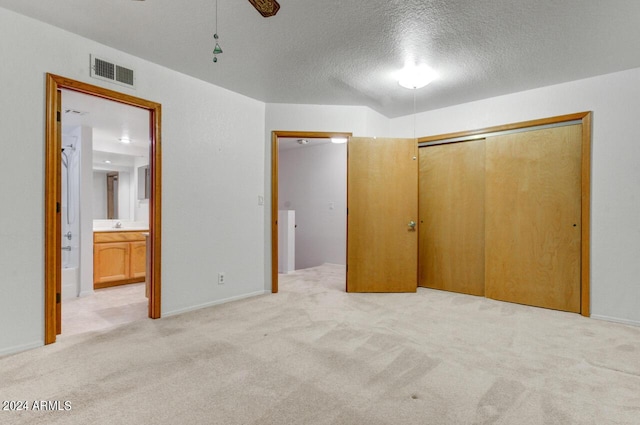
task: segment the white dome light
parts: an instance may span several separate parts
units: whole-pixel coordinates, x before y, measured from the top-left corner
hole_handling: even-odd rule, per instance
[[[431,68],[426,65],[419,65],[407,64],[403,70],[398,73],[398,81],[400,86],[410,89],[418,89],[427,85],[437,78],[437,74]]]

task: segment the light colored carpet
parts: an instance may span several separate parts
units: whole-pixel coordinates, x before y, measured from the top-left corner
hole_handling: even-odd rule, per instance
[[[640,328],[587,319],[580,316],[451,293],[420,289],[417,294],[344,294],[344,267],[325,265],[281,277],[281,294],[257,297],[155,321],[145,320],[106,331],[69,337],[53,345],[0,359],[0,400],[70,400],[73,410],[48,412],[0,412],[1,424],[369,424],[640,424]]]

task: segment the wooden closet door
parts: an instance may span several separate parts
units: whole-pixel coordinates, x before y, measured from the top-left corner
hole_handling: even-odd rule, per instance
[[[494,299],[572,312],[580,312],[581,191],[581,124],[486,138],[486,266],[486,296]]]
[[[484,253],[485,237],[485,214],[484,209],[485,199],[485,140],[472,141],[424,147],[419,149],[420,222],[419,241],[419,286],[474,295],[484,295],[485,263]]]
[[[418,210],[418,177],[417,144],[415,139],[351,138],[348,147],[347,210],[347,292],[417,292],[418,237],[417,232]]]

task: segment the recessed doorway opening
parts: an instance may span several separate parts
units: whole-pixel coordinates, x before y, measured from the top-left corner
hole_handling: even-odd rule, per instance
[[[328,264],[339,266],[346,266],[346,199],[347,147],[346,140],[352,135],[348,133],[289,132],[274,132],[272,139],[272,292],[278,292],[278,274],[283,276],[296,270],[307,269]]]
[[[54,75],[47,74],[45,221],[45,345],[56,341],[56,336],[62,333],[62,300],[93,294],[95,289],[137,282],[146,282],[139,291],[148,298],[147,307],[133,315],[160,318],[160,279],[161,159],[160,140],[161,106],[153,102]],[[139,115],[137,122],[120,117],[120,124],[110,130],[115,134],[109,134],[103,121],[113,118],[113,113],[103,113],[110,108],[119,109],[124,116]]]

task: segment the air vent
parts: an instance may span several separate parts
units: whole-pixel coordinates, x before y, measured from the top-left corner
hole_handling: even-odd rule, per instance
[[[91,77],[105,81],[107,81],[128,87],[135,88],[134,69],[117,64],[112,61],[103,58],[99,58],[92,55],[91,58],[91,64],[90,71]]]
[[[116,66],[116,81],[121,82],[121,83],[133,86],[134,84],[134,74],[133,70],[117,65]]]
[[[114,76],[115,74],[114,70],[115,68],[115,64],[96,58],[95,57],[94,64],[94,72],[96,76],[102,77],[109,80],[114,80]]]

